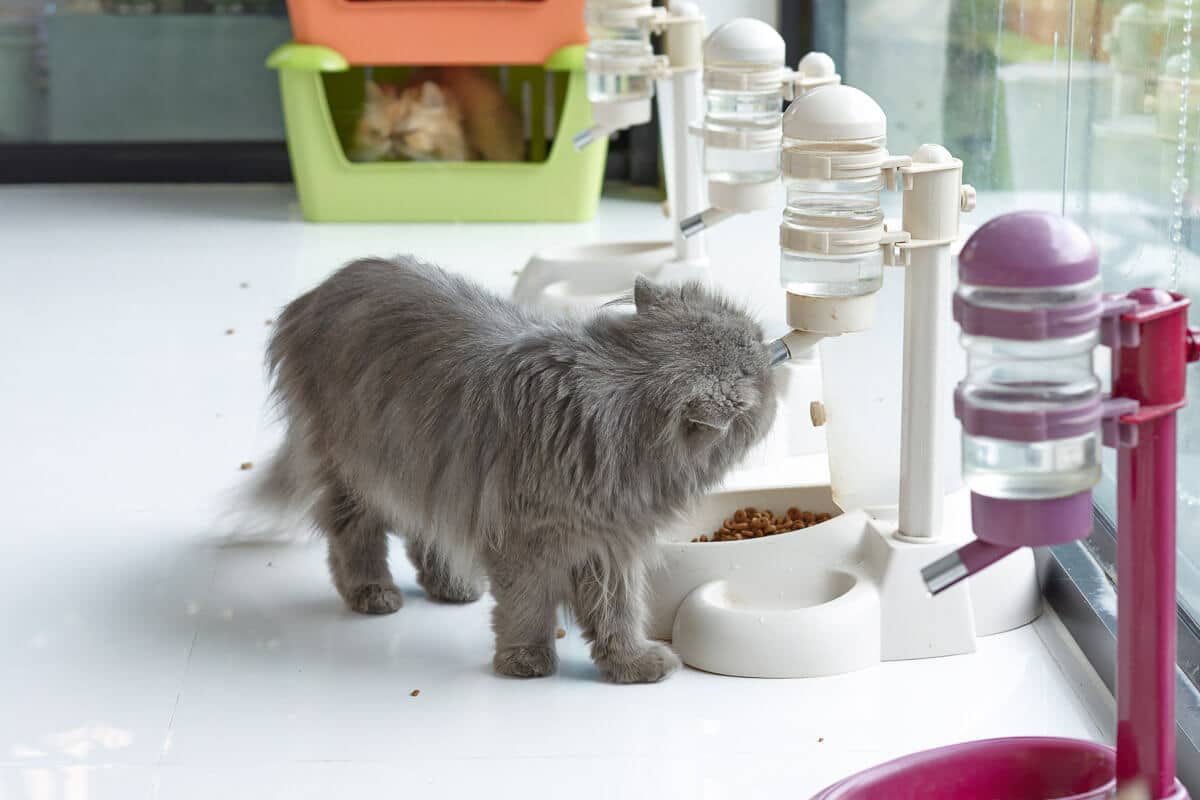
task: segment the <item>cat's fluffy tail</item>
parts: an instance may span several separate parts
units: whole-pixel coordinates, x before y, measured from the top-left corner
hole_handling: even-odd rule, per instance
[[[227,543],[262,543],[294,540],[312,529],[310,512],[320,490],[315,480],[310,457],[289,435],[264,467],[234,499],[227,520]]]

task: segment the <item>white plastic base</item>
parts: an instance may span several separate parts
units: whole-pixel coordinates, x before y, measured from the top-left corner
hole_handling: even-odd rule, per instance
[[[566,247],[535,253],[521,272],[513,291],[516,302],[562,309],[583,307],[592,308],[631,292],[637,274],[657,279],[667,263],[672,262],[675,251],[671,241],[603,243]]]
[[[673,637],[685,663],[709,672],[746,677],[796,677],[797,664],[805,664],[804,675],[830,675],[853,671],[879,661],[879,600],[874,588],[847,572],[833,570],[796,577],[796,582],[774,597],[722,579],[706,583],[687,596],[675,621]]]
[[[771,181],[756,183],[732,183],[710,180],[708,186],[709,204],[720,209],[742,213],[771,209],[779,204],[777,191],[778,181]]]
[[[604,102],[595,102],[591,104],[593,121],[595,125],[610,131],[619,131],[631,127],[649,122],[652,115],[651,97],[646,97],[627,100]]]
[[[849,333],[866,330],[871,327],[875,314],[875,294],[840,297],[814,297],[789,293],[787,294],[786,316],[788,324],[794,329],[829,334]]]
[[[674,257],[675,251],[671,242],[645,242],[606,243],[569,247],[536,253],[520,274],[513,293],[514,299],[521,303],[559,309],[594,308],[612,300],[631,294],[635,277],[641,275],[666,283],[708,280],[709,262],[707,258],[679,259]]]
[[[969,495],[964,489],[948,498],[945,513],[947,535],[931,544],[914,544],[896,539],[896,524],[854,510],[802,531],[747,541],[692,543],[694,536],[711,533],[736,507],[753,506],[780,511],[794,505],[811,511],[836,513],[828,481],[822,476],[823,455],[772,468],[776,474],[794,470],[812,479],[753,489],[737,489],[738,475],[731,476],[731,488],[707,496],[689,518],[661,535],[662,562],[651,575],[651,635],[671,640],[686,664],[720,674],[753,677],[807,677],[851,672],[885,660],[903,660],[974,652],[977,638],[1024,625],[1039,616],[1041,600],[1031,550],[1022,550],[934,599],[921,583],[919,568],[969,541]],[[762,470],[750,480],[761,482]]]

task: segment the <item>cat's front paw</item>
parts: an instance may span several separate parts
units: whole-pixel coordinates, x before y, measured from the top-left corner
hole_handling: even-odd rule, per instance
[[[396,612],[403,605],[403,597],[401,591],[393,585],[387,585],[376,583],[370,583],[358,587],[350,591],[345,598],[348,605],[353,611],[366,614],[388,614]]]
[[[654,642],[632,657],[618,660],[605,659],[597,662],[603,677],[612,683],[651,683],[661,681],[681,667],[682,663],[678,656],[666,645]]]
[[[470,581],[444,576],[433,577],[424,575],[418,575],[418,581],[424,589],[428,598],[435,602],[451,604],[461,604],[472,603],[480,599],[483,593],[483,584],[479,581]]]
[[[553,646],[520,646],[499,649],[494,656],[493,667],[498,674],[521,678],[543,677],[553,674],[557,667],[557,655]]]

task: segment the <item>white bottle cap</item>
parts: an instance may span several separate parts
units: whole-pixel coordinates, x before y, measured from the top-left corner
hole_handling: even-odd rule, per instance
[[[833,58],[824,52],[812,51],[801,58],[796,71],[798,76],[808,79],[827,78],[836,75],[836,66]]]
[[[783,65],[785,57],[785,42],[775,29],[763,21],[750,18],[738,18],[725,23],[716,29],[707,37],[704,47],[704,58],[706,65]]]
[[[869,95],[853,87],[838,84],[818,88],[794,100],[783,116],[783,133],[786,138],[814,141],[845,141],[880,138],[886,136],[886,116],[881,108]]]

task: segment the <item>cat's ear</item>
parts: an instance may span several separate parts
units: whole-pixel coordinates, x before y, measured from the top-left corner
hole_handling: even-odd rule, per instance
[[[377,83],[369,79],[365,84],[365,97],[368,102],[379,102],[385,95],[383,91]]]
[[[637,312],[641,313],[656,307],[660,307],[669,302],[672,296],[670,289],[658,285],[652,282],[644,276],[638,274],[635,278],[634,289],[634,301]]]
[[[444,94],[440,87],[435,83],[431,81],[427,81],[422,84],[420,99],[421,104],[430,108],[443,108],[446,104],[446,99]]]
[[[704,284],[699,281],[692,280],[682,284],[679,288],[678,293],[681,300],[686,304],[702,304],[711,299],[711,296]]]

